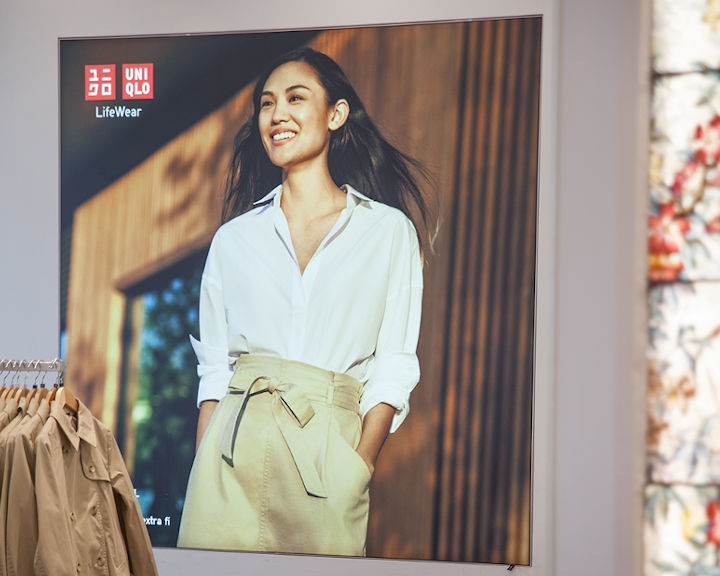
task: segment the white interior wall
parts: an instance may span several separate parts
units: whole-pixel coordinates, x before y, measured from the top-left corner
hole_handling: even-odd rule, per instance
[[[538,575],[578,575],[639,574],[641,553],[642,418],[644,286],[643,275],[645,210],[642,198],[647,108],[647,0],[570,1],[422,0],[366,0],[352,4],[319,0],[302,3],[278,0],[272,3],[217,0],[200,3],[187,0],[93,2],[89,0],[0,0],[0,343],[1,358],[53,358],[57,352],[58,298],[58,165],[57,38],[65,37],[310,27],[456,19],[537,13],[539,6],[548,16],[543,47],[553,55],[544,62],[544,81],[553,83],[544,93],[542,182],[545,186],[542,222],[550,224],[541,233],[541,269],[555,277],[544,289],[539,348],[544,369],[542,387],[537,390],[534,532],[534,567],[516,568],[515,573]],[[297,574],[333,574],[340,570],[356,575],[369,569],[385,574],[502,574],[502,567],[373,560],[357,560],[159,550],[157,555],[162,574],[197,574],[276,573],[291,569]]]
[[[649,132],[650,0],[596,2],[567,0],[560,7],[557,163],[556,385],[555,540],[557,574],[628,575],[642,573],[642,490],[645,461],[644,422],[646,323],[645,301],[647,190],[647,156]]]

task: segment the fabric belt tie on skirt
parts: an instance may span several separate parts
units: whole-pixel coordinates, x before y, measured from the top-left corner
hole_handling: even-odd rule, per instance
[[[230,467],[234,467],[233,455],[238,435],[238,430],[249,400],[254,396],[265,393],[272,394],[272,414],[294,460],[307,493],[320,498],[328,498],[328,491],[323,476],[325,443],[307,443],[302,430],[315,415],[306,383],[301,385],[285,381],[275,376],[268,375],[255,378],[246,390],[235,388],[231,380],[228,395],[244,395],[243,402],[237,404],[227,422],[221,443],[222,458]],[[329,385],[312,391],[311,396],[313,400],[351,410],[357,411],[359,403],[359,392],[348,386],[337,386]],[[331,376],[336,374],[306,365],[302,365],[314,371],[320,371]],[[355,380],[345,375],[337,374],[349,380]]]

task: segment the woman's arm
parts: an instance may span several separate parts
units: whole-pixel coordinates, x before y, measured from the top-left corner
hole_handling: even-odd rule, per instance
[[[225,395],[232,373],[229,369],[229,357],[227,337],[228,329],[225,308],[223,280],[221,269],[224,254],[221,234],[219,230],[211,243],[202,276],[199,303],[199,341],[190,336],[190,340],[198,359],[198,373],[200,380],[198,391],[197,404],[200,408],[196,436],[196,452],[199,447],[212,414],[217,406],[219,399]]]
[[[201,403],[199,414],[196,441],[196,452],[197,452],[211,416],[218,405],[218,400],[206,400]]]
[[[387,438],[395,411],[393,407],[385,403],[379,403],[367,412],[363,421],[363,426],[360,441],[356,450],[366,463],[371,473],[374,473],[375,463],[386,438]]]

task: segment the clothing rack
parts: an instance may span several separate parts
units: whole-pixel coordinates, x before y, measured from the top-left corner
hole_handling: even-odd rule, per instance
[[[12,372],[55,372],[64,373],[66,368],[66,362],[57,358],[51,361],[31,360],[32,361],[22,360],[0,360],[0,374],[5,371]]]
[[[60,358],[56,358],[50,362],[42,360],[0,360],[0,373],[5,372],[65,372],[66,365],[64,360],[60,360]]]
[[[121,454],[111,431],[92,415],[87,407],[78,401],[62,380],[68,364],[57,357],[53,361],[33,360],[0,360],[0,447],[3,451],[0,461],[0,575],[59,574],[138,574],[158,576],[151,545],[143,517]],[[57,373],[47,379],[47,373]]]
[[[49,385],[52,389],[48,394],[48,402],[54,400],[58,391],[57,395],[65,406],[76,412],[78,408],[78,402],[72,392],[64,387],[64,376],[67,366],[64,360],[57,358],[51,361],[31,360],[0,360],[0,388],[3,392],[3,399],[17,389],[17,399],[29,393],[31,398],[37,390],[44,396],[46,392],[45,373],[50,372],[57,372],[57,378]],[[37,373],[31,387],[26,379],[20,380],[21,373]],[[32,388],[32,393],[28,391]]]
[[[66,368],[66,362],[57,358],[51,361],[31,360],[0,360],[0,386],[6,386],[8,377],[11,377],[11,383],[15,388],[19,383],[19,375],[22,373],[37,373],[32,388],[38,387],[38,378],[43,374],[39,386],[45,388],[45,373],[50,372],[57,372],[57,377],[52,386],[63,386],[63,379]],[[26,387],[27,381],[23,381],[23,387]]]

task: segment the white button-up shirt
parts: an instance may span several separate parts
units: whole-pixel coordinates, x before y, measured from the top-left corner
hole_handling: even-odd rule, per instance
[[[331,371],[347,373],[365,384],[359,408],[362,416],[381,401],[396,408],[391,430],[396,430],[408,413],[410,393],[419,380],[420,371],[416,351],[420,323],[423,280],[417,235],[411,222],[401,211],[370,199],[346,185],[347,204],[301,274],[286,219],[280,205],[282,189],[280,185],[255,204],[263,204],[221,226],[212,241],[202,278],[199,317],[201,342],[191,338],[198,360],[199,389],[198,404],[207,399],[220,400],[227,392],[233,358],[245,353],[260,354],[304,362]]]

